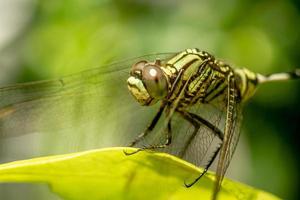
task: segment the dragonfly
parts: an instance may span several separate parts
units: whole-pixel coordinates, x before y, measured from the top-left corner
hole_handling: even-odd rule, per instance
[[[129,77],[127,81],[129,90],[136,100],[143,106],[149,106],[161,101],[160,108],[150,124],[129,146],[133,146],[152,131],[163,112],[167,115],[165,122],[166,132],[166,137],[165,142],[158,145],[154,145],[146,146],[130,153],[124,152],[128,155],[134,154],[142,150],[151,149],[164,148],[172,143],[172,134],[171,123],[174,112],[177,112],[181,117],[189,122],[194,128],[192,135],[182,150],[180,155],[184,155],[191,142],[197,134],[202,134],[198,131],[200,126],[205,126],[211,131],[213,135],[219,138],[221,142],[213,153],[205,167],[203,172],[191,183],[185,183],[185,187],[191,187],[205,174],[219,153],[220,154],[216,173],[216,184],[212,199],[216,199],[224,176],[234,152],[239,138],[240,108],[245,101],[253,96],[256,90],[257,86],[263,83],[274,81],[280,81],[300,78],[300,69],[296,69],[294,72],[273,74],[266,76],[252,72],[245,68],[233,68],[206,52],[198,49],[187,49],[171,58],[164,63],[159,60],[151,61],[142,60],[133,65]],[[198,104],[209,104],[214,102],[220,96],[222,100],[218,104],[220,110],[225,111],[225,122],[223,130],[213,124],[188,108]]]
[[[84,136],[76,139],[83,141],[93,133],[98,136],[92,140],[101,142],[93,144],[98,147],[125,144],[138,147],[136,151],[123,153],[129,156],[144,150],[158,150],[165,151],[204,167],[204,171],[190,183],[185,183],[185,187],[190,187],[200,180],[218,157],[215,186],[212,199],[216,199],[224,176],[235,150],[240,135],[241,113],[244,103],[253,96],[257,88],[261,84],[270,82],[291,80],[300,78],[300,69],[288,72],[265,75],[252,72],[245,68],[234,68],[205,51],[196,48],[174,53],[153,54],[123,61],[110,65],[100,67],[57,79],[17,84],[0,88],[0,138],[13,137],[35,132],[63,132],[72,129],[70,138],[62,140],[74,144],[69,141],[77,137],[74,132],[84,132]],[[149,123],[145,118],[152,118]]]

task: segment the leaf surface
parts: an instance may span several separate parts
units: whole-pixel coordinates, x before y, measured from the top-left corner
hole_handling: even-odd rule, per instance
[[[184,182],[189,182],[198,176],[202,169],[198,168],[193,165],[173,156],[164,153],[142,152],[129,156],[124,155],[124,150],[133,152],[134,148],[108,148],[69,154],[45,157],[13,162],[0,165],[0,182],[16,182],[45,183],[49,185],[53,191],[65,199],[76,200],[80,200],[87,199],[91,200],[102,199],[126,199],[131,200],[138,199],[160,199],[164,200],[168,199],[172,200],[193,199],[210,199],[214,182],[214,175],[208,172],[197,184],[190,188],[184,187]],[[223,182],[219,198],[225,200],[237,199],[274,200],[279,198],[265,192],[237,182],[226,179]]]

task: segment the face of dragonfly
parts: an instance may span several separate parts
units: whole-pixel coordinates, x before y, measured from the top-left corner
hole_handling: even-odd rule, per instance
[[[158,59],[154,63],[142,60],[138,62],[133,65],[130,72],[130,76],[127,80],[128,89],[136,100],[142,105],[146,106],[155,104],[158,101],[166,97],[168,90],[168,85],[167,76],[162,69],[161,63]]]

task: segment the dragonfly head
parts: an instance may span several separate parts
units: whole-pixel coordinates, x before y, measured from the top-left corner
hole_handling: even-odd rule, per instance
[[[128,89],[137,101],[142,105],[153,105],[158,101],[166,97],[168,90],[168,86],[167,77],[164,72],[161,68],[161,64],[160,60],[156,60],[154,63],[143,60],[138,62],[133,65],[130,72],[130,76],[127,80]]]

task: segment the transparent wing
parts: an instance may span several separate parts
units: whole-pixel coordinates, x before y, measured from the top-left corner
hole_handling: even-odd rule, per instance
[[[216,187],[214,191],[214,197],[215,199],[222,181],[236,147],[239,138],[241,117],[239,100],[237,98],[237,91],[235,88],[234,78],[228,80],[228,87],[221,95],[208,104],[198,104],[189,108],[189,112],[196,114],[212,124],[224,132],[223,141],[217,137],[213,131],[205,126],[200,126],[194,137],[194,127],[175,112],[172,118],[172,133],[173,137],[171,145],[165,149],[165,151],[176,155],[183,156],[183,158],[197,165],[206,165],[211,158],[212,154],[216,151],[217,145],[222,143],[217,167],[216,177],[217,175],[216,183]],[[164,123],[158,130],[161,139],[155,141],[163,141],[165,137],[164,134],[166,127]],[[185,154],[181,155],[180,152],[184,147],[188,144],[188,148]],[[191,143],[185,143],[191,138],[192,137]],[[159,142],[150,142],[150,144],[156,144]],[[174,103],[173,107],[179,106]],[[168,120],[166,116],[163,121]],[[185,88],[181,88],[182,92]]]
[[[240,133],[240,126],[242,118],[241,111],[242,111],[241,106],[237,98],[237,91],[235,88],[234,80],[231,80],[227,89],[217,98],[208,104],[198,104],[190,108],[189,112],[196,114],[212,124],[223,132],[224,132],[224,137],[223,141],[219,138],[216,135],[212,130],[203,125],[200,127],[192,141],[189,145],[186,154],[182,157],[198,166],[203,166],[207,165],[213,154],[216,150],[219,144],[222,144],[219,156],[216,174],[217,175],[216,188],[213,195],[217,194],[222,181],[228,167],[237,145]],[[194,128],[191,124],[179,118],[173,117],[180,122],[174,123],[178,126],[175,131],[175,135],[176,139],[171,150],[171,153],[178,154],[176,150],[182,149],[186,141],[190,138]],[[231,115],[227,113],[233,113]]]
[[[195,133],[195,128],[190,122],[184,119],[179,113],[175,112],[171,117],[172,137],[172,143],[166,148],[162,150],[182,158],[198,166],[206,166],[211,157],[213,152],[215,152],[217,147],[221,141],[211,129],[206,126],[202,124]],[[224,95],[220,95],[219,97],[209,104],[197,104],[188,108],[187,112],[189,112],[197,115],[209,122],[221,130],[225,129],[224,128],[224,121],[226,113],[226,102],[224,98]],[[149,136],[145,140],[140,146],[150,146],[158,144],[163,144],[166,138],[166,126],[165,122],[168,121],[167,116],[163,116],[160,122]],[[173,110],[177,109],[177,104],[173,102]],[[180,90],[184,91],[184,87]],[[180,95],[178,98],[181,99]],[[166,114],[168,115],[168,111]]]
[[[227,99],[225,127],[224,130],[224,137],[219,157],[216,174],[216,183],[213,195],[213,199],[216,199],[219,190],[223,179],[237,145],[240,133],[240,126],[242,118],[240,101],[236,98],[238,97],[235,81],[233,77],[229,77],[228,82]]]
[[[210,129],[203,125],[200,126],[194,136],[194,128],[192,124],[188,121],[183,118],[179,113],[175,112],[171,119],[172,137],[172,143],[167,147],[163,149],[158,149],[158,151],[166,152],[184,159],[198,166],[202,166],[206,165],[211,155],[212,151],[214,151],[217,143],[220,142],[219,140]],[[155,128],[137,147],[150,146],[164,143],[166,139],[166,128],[165,124],[166,120],[166,116],[163,116],[162,118]],[[193,113],[202,113],[201,118],[202,117],[214,124],[218,124],[222,118],[222,113],[218,110],[214,108],[209,105],[202,105],[196,106],[189,110]],[[185,152],[182,151],[186,148]],[[190,139],[192,141],[189,143]]]
[[[142,59],[151,61],[159,58],[163,61],[172,55],[168,54],[155,54],[136,58],[86,71],[59,79],[27,83],[0,88],[0,137],[20,136],[29,133],[50,133],[47,139],[52,140],[56,137],[63,142],[58,145],[69,146],[76,148],[78,142],[86,144],[84,148],[97,147],[119,144],[131,139],[131,135],[136,134],[140,129],[146,125],[143,121],[151,114],[153,109],[147,109],[139,105],[131,96],[128,91],[126,81],[129,75],[130,66],[134,63]],[[64,133],[63,137],[58,134]],[[134,121],[138,123],[131,124]]]
[[[220,138],[209,128],[202,123],[197,132],[195,137],[189,146],[185,155],[184,156],[185,159],[191,161],[198,166],[206,166],[214,153],[221,142]],[[195,114],[199,116],[212,124],[219,129],[223,131],[224,117],[224,112],[220,108],[215,106],[211,104],[201,104],[190,108],[190,112]],[[220,107],[223,104],[219,104]],[[194,129],[194,127],[191,128]]]
[[[218,147],[221,141],[220,139],[212,129],[208,127],[204,124],[201,124],[199,128],[195,130],[195,126],[181,116],[176,115],[172,117],[172,121],[175,126],[172,131],[175,139],[171,146],[169,151],[173,154],[177,155],[194,164],[198,166],[206,166],[211,159],[212,156]],[[188,107],[186,111],[200,117],[214,126],[220,130],[224,130],[224,123],[226,107],[225,98],[222,93],[221,95],[208,104],[198,103],[192,106]],[[182,150],[185,150],[184,154],[182,154]]]
[[[172,127],[172,144],[161,151],[169,153],[182,158],[198,166],[205,166],[210,158],[217,145],[220,141],[210,129],[203,125],[201,125],[197,132],[193,136],[195,130],[192,124],[186,120],[178,113],[174,113],[171,121]],[[206,105],[199,105],[192,108],[190,110],[192,113],[197,114],[201,113],[203,118],[215,125],[221,124],[223,113],[219,110],[208,104]],[[164,142],[166,137],[166,129],[162,129],[165,127],[163,123],[159,124],[154,131],[154,134],[147,138],[147,142],[142,145],[146,146],[156,144],[160,144]],[[150,137],[154,137],[156,139],[151,140]],[[187,149],[184,153],[182,152],[186,147]],[[166,120],[164,118],[162,121]],[[190,139],[192,141],[189,143]]]

